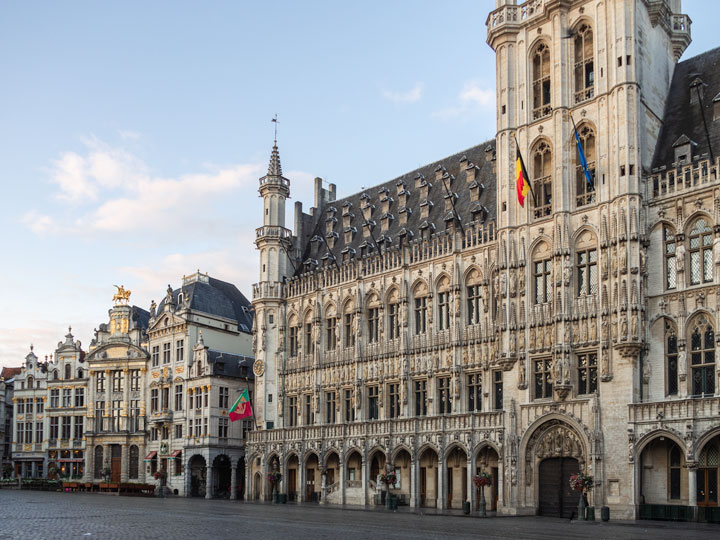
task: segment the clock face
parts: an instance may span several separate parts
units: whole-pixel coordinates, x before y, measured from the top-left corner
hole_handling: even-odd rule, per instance
[[[263,361],[259,359],[255,361],[253,368],[254,374],[259,377],[263,375],[264,371],[264,365]]]

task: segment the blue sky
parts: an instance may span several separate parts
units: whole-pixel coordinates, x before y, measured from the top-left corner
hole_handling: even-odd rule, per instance
[[[0,170],[4,264],[0,268],[0,365],[19,365],[32,342],[39,357],[51,353],[71,324],[75,335],[88,346],[94,327],[106,320],[115,283],[133,290],[132,302],[144,307],[161,298],[168,283],[179,287],[182,275],[199,269],[236,284],[248,296],[258,274],[253,238],[262,216],[256,181],[266,169],[273,138],[272,115],[279,114],[279,145],[285,175],[291,179],[292,200],[303,200],[306,210],[312,203],[312,177],[319,176],[337,184],[340,197],[494,137],[494,54],[485,42],[485,21],[494,1],[292,2],[138,2],[113,2],[86,1],[58,2],[8,1],[0,3],[0,119]],[[684,1],[684,10],[693,20],[693,42],[685,58],[719,45],[716,35],[720,5],[712,0]]]

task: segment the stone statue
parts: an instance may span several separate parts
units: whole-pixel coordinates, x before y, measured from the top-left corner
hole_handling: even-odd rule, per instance
[[[151,302],[150,309],[150,318],[154,318],[156,315],[157,304],[156,303],[153,299]]]
[[[713,242],[713,249],[714,259],[715,265],[720,265],[720,236],[716,236]]]
[[[519,378],[519,386],[521,387],[525,387],[527,383],[526,382],[526,367],[524,359],[519,362],[520,375]]]
[[[169,284],[168,284],[166,297],[166,301],[167,303],[171,303],[173,299],[173,290],[171,285]]]
[[[680,273],[684,272],[685,266],[684,267],[685,261],[685,248],[683,242],[678,242],[676,249],[676,262],[677,272]]]

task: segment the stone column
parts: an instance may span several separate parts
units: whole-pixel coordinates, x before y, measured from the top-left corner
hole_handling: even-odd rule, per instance
[[[299,476],[299,489],[298,502],[306,502],[306,472],[305,463],[298,460]]]
[[[103,465],[102,469],[111,469],[112,459],[112,454],[111,452],[112,446],[106,443],[103,447]],[[106,478],[105,480],[105,476],[102,476],[102,480],[105,481],[110,482],[112,479],[111,475]]]
[[[85,465],[84,482],[94,482],[94,446],[89,441],[86,445],[85,456]]]
[[[500,479],[504,479],[504,460],[499,457],[498,460],[498,469],[497,478],[493,478],[493,482],[496,482],[498,497],[497,505],[497,509],[498,515],[501,508],[505,507],[505,499],[503,485]],[[597,502],[593,503],[597,505]]]
[[[208,457],[208,462],[206,472],[206,492],[205,499],[212,499],[213,483],[213,477],[212,479],[213,468]]]
[[[231,489],[230,500],[237,500],[237,462],[231,464]]]
[[[446,475],[446,460],[444,455],[441,455],[438,459],[438,475],[437,473],[438,480],[436,488],[436,508],[440,510],[445,510],[446,506],[446,495],[445,491]]]
[[[184,497],[192,497],[192,472],[190,466],[190,460],[187,458],[185,453],[183,453],[182,458],[187,460],[186,464],[184,468],[184,480],[185,490]]]
[[[129,479],[129,455],[128,446],[124,444],[121,447],[121,476],[120,481],[123,483],[127,483]]]
[[[367,507],[369,506],[369,492],[370,488],[369,479],[369,474],[367,460],[364,450],[361,459],[361,480],[363,488],[363,492],[364,506]]]
[[[245,482],[244,487],[245,485],[244,499],[247,501],[252,500],[251,496],[253,493],[251,483],[252,477],[253,479],[252,472],[252,462],[246,460],[245,473]]]
[[[688,477],[688,492],[689,497],[688,504],[691,507],[697,507],[697,463],[687,463]]]
[[[467,477],[465,480],[467,483],[467,502],[469,502],[471,506],[471,512],[475,507],[475,490],[472,478],[474,474],[473,469],[473,461],[469,455],[468,457],[466,467],[467,473]]]
[[[344,454],[340,458],[339,470],[340,478],[339,480],[340,482],[339,488],[341,493],[341,504],[346,504],[346,486],[347,478],[346,480],[347,472],[347,467]]]
[[[418,460],[414,458],[411,458],[410,479],[410,499],[409,503],[411,508],[415,509],[419,508],[420,501],[419,492],[419,473]]]

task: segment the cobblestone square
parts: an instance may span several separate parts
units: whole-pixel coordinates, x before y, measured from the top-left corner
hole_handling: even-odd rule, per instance
[[[336,508],[311,505],[275,505],[204,499],[119,497],[94,494],[0,490],[0,506],[5,516],[0,523],[0,540],[123,539],[235,539],[240,538],[263,539],[333,539],[406,538],[410,539],[455,538],[459,539],[492,538],[584,539],[591,537],[597,540],[605,538],[616,540],[635,538],[704,538],[717,536],[718,526],[699,524],[682,524],[640,521],[636,522],[581,523],[551,518],[527,517],[472,518],[461,516],[437,515]]]

